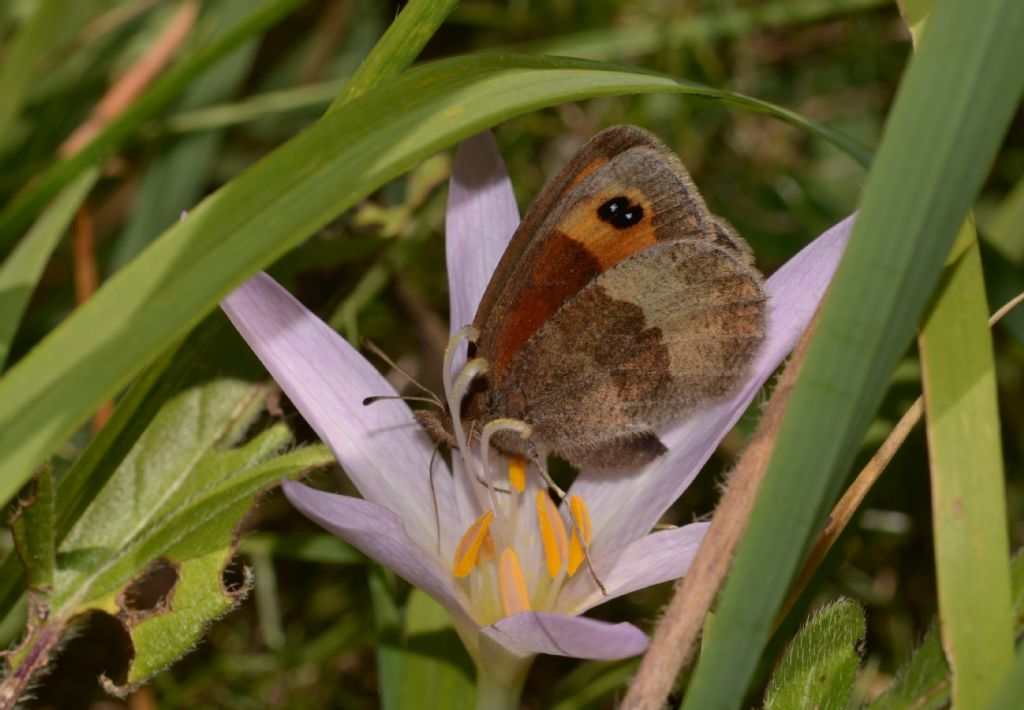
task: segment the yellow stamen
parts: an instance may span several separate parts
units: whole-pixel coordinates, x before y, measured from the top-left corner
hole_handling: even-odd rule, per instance
[[[570,510],[576,524],[573,529],[569,549],[568,571],[569,575],[573,575],[585,558],[584,546],[589,547],[592,535],[589,510],[582,498],[574,495],[570,497]],[[577,528],[583,536],[583,545],[581,545],[577,535]]]
[[[509,458],[509,478],[510,484],[517,492],[523,492],[526,484],[526,461],[523,457],[514,456]]]
[[[493,541],[490,540],[489,527],[494,515],[493,511],[487,511],[471,524],[460,540],[455,553],[452,568],[453,575],[457,578],[467,577],[477,563],[482,545],[486,554],[489,543],[491,559],[493,556]]]
[[[488,531],[484,538],[479,550],[477,565],[494,560],[496,556],[495,546],[494,544],[493,537]]]
[[[562,519],[546,490],[538,490],[536,499],[538,520],[538,524],[547,568],[550,577],[554,579],[561,570],[563,560],[567,555],[567,533]]]
[[[518,556],[512,548],[506,548],[501,554],[499,565],[499,582],[500,594],[505,615],[508,616],[531,609],[527,589]]]

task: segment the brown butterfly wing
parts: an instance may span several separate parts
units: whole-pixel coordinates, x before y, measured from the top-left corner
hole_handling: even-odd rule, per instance
[[[480,331],[476,354],[490,361],[487,388],[471,404],[471,417],[487,421],[501,416],[521,419],[533,426],[533,444],[525,444],[513,435],[497,437],[498,445],[510,452],[529,453],[533,445],[559,453],[577,465],[607,468],[646,462],[665,450],[650,430],[727,392],[737,382],[763,337],[764,293],[749,248],[725,223],[710,215],[679,159],[650,134],[634,127],[617,127],[598,135],[548,184],[511,241],[482,300],[474,324]]]
[[[549,182],[512,239],[495,272],[473,320],[480,333],[476,353],[489,359],[493,378],[501,381],[514,355],[553,314],[605,269],[658,241],[688,237],[713,239],[715,228],[701,198],[678,158],[652,135],[636,127],[622,126],[599,133]],[[642,218],[628,229],[621,228],[623,218],[642,213]],[[597,215],[603,206],[605,220]]]
[[[495,391],[494,409],[529,422],[537,440],[578,466],[613,467],[645,463],[663,450],[651,430],[722,397],[739,383],[764,338],[765,298],[761,275],[727,249],[706,241],[690,239],[657,244],[626,259],[600,275],[556,312],[519,351],[510,366],[510,378],[519,386]]]

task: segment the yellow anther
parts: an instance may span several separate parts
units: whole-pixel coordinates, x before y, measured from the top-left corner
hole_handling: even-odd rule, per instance
[[[509,479],[511,487],[519,492],[523,492],[526,484],[526,461],[523,457],[514,456],[509,458]]]
[[[501,554],[499,564],[499,582],[500,594],[505,615],[508,616],[531,609],[529,598],[524,578],[518,556],[512,548],[506,548]]]
[[[574,574],[586,557],[583,547],[589,547],[592,535],[589,510],[582,498],[574,495],[570,497],[570,508],[575,524],[573,528],[569,549],[569,557],[567,570],[570,576]],[[583,536],[583,545],[581,545],[577,535],[577,529]]]
[[[479,550],[477,564],[478,565],[494,560],[496,556],[495,546],[494,544],[493,537],[488,531],[484,538]]]
[[[563,521],[546,490],[538,490],[536,499],[538,523],[547,569],[550,577],[554,579],[560,571],[568,550],[567,535]]]
[[[453,575],[457,578],[462,578],[468,576],[480,557],[482,547],[486,556],[489,547],[490,558],[493,558],[493,542],[489,533],[489,527],[494,515],[493,511],[487,511],[471,524],[460,540],[455,553],[452,568]]]

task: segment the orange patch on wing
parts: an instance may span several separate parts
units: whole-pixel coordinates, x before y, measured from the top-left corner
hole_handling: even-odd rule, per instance
[[[570,237],[584,248],[599,265],[601,271],[608,269],[628,257],[657,243],[657,235],[650,219],[653,211],[648,201],[633,191],[623,191],[623,195],[629,198],[632,203],[641,205],[647,217],[640,224],[624,229],[619,229],[598,218],[597,211],[604,200],[605,196],[586,201],[576,206],[566,221],[572,225],[568,233]]]
[[[566,300],[576,294],[601,271],[599,264],[582,245],[565,234],[555,231],[545,237],[531,262],[534,268],[526,277],[515,298],[509,305],[501,322],[487,325],[494,329],[495,335],[490,364],[493,375],[500,379],[502,372],[529,338],[559,309]]]

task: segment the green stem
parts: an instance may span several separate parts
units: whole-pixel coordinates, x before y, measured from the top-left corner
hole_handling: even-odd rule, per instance
[[[477,664],[477,683],[476,706],[477,710],[518,710],[523,686],[533,657],[522,659],[505,659],[499,664]]]

